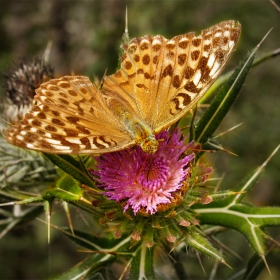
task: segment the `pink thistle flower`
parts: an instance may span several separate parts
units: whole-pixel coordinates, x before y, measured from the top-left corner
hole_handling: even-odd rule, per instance
[[[115,200],[124,206],[124,212],[129,208],[133,210],[134,214],[141,213],[145,215],[150,214],[155,214],[161,208],[165,209],[169,204],[173,205],[178,196],[178,191],[185,188],[185,181],[190,177],[191,167],[191,163],[195,157],[194,152],[185,153],[185,151],[193,145],[193,143],[185,144],[180,130],[176,127],[170,136],[168,131],[160,132],[156,137],[159,141],[160,145],[156,153],[152,155],[145,154],[139,146],[122,151],[105,154],[99,157],[95,157],[96,163],[96,170],[88,170],[91,174],[97,177],[105,191],[104,194],[111,200]]]

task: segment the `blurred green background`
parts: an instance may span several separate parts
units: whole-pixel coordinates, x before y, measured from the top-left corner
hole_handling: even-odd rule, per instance
[[[238,20],[242,26],[241,40],[226,70],[232,69],[246,53],[256,46],[271,28],[273,29],[258,51],[258,56],[280,47],[280,16],[268,0],[210,0],[182,1],[175,0],[139,1],[91,1],[25,0],[19,1],[9,0],[0,2],[0,73],[21,57],[32,57],[43,54],[48,42],[52,42],[50,62],[54,67],[56,76],[73,73],[101,79],[106,69],[109,75],[117,69],[119,47],[124,30],[126,5],[128,9],[129,34],[131,38],[149,34],[153,35],[160,34],[168,38],[191,31],[197,32],[223,20],[232,19]],[[217,176],[225,175],[222,185],[224,189],[233,188],[247,174],[263,162],[280,142],[280,57],[276,57],[251,70],[239,97],[217,132],[225,131],[233,126],[243,122],[242,126],[219,139],[223,146],[238,155],[237,157],[224,153],[217,153],[205,156],[211,161]],[[63,272],[85,257],[84,253],[76,252],[76,248],[57,231],[52,230],[51,246],[47,245],[46,226],[37,221],[16,229],[0,240],[0,279],[46,279],[53,275]],[[259,206],[272,205],[280,205],[280,151],[268,164],[263,177],[247,197],[248,202]],[[241,260],[230,255],[225,257],[234,270],[219,265],[217,279],[224,279],[244,267],[253,252],[239,234],[229,231],[220,238],[232,249],[240,254],[245,259]],[[194,257],[190,255],[185,261],[186,269],[190,275],[190,279],[199,279],[197,275],[201,275],[201,279],[205,278]],[[264,270],[259,279],[279,279],[279,251],[267,260],[274,275],[270,278]],[[52,222],[61,225],[67,225],[65,215],[60,207],[56,207]],[[214,264],[212,260],[202,257],[208,276]],[[271,229],[271,233],[279,241],[279,231]],[[72,215],[78,215],[73,208]],[[280,6],[280,0],[275,2]]]

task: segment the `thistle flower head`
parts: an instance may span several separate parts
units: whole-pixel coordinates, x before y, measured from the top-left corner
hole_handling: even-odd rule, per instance
[[[170,136],[168,131],[160,132],[156,137],[160,144],[156,153],[152,155],[145,154],[140,147],[131,148],[123,151],[110,153],[95,158],[97,163],[95,170],[90,172],[99,179],[98,180],[105,191],[105,195],[111,200],[117,201],[124,207],[124,211],[132,209],[135,215],[138,213],[146,215],[152,215],[157,212],[164,211],[169,208],[182,201],[182,197],[186,187],[186,179],[189,178],[191,170],[191,164],[194,159],[194,152],[186,153],[186,150],[193,144],[185,145],[180,129],[176,128]]]
[[[3,87],[5,91],[5,99],[6,107],[4,104],[4,116],[7,121],[12,123],[16,123],[23,118],[26,112],[30,110],[33,103],[33,99],[35,95],[35,89],[39,87],[40,84],[49,80],[53,78],[53,68],[44,59],[40,58],[36,58],[30,61],[26,61],[22,59],[4,74],[4,82]]]

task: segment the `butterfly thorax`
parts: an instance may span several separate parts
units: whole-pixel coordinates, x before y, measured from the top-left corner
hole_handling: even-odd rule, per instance
[[[153,132],[150,127],[127,111],[123,110],[123,112],[120,117],[125,126],[130,133],[136,144],[140,146],[144,152],[150,154],[154,154],[158,149],[159,144],[157,140],[156,141],[155,136]]]
[[[158,149],[159,144],[154,135],[149,128],[149,127],[138,122],[134,122],[132,128],[134,130],[135,134],[135,140],[136,144],[140,146],[144,152],[150,154],[154,154]]]
[[[133,111],[126,102],[119,99],[118,100],[113,98],[107,98],[107,104],[110,109],[118,118],[123,124],[127,130],[131,134],[131,138],[135,141],[135,144],[139,145],[145,153],[154,154],[158,149],[159,144],[155,137],[155,136],[150,126],[149,126],[143,121],[138,117],[133,114]]]

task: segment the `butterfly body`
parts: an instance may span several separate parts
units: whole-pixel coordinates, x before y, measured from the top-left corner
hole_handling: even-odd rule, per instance
[[[118,99],[113,99],[107,98],[107,104],[111,111],[118,119],[122,123],[126,130],[128,132],[131,134],[131,138],[134,143],[135,144],[141,147],[143,151],[149,154],[153,154],[157,151],[158,147],[158,142],[155,138],[154,132],[149,125],[145,124],[145,122],[135,115],[133,113],[133,109],[126,103]]]
[[[154,134],[149,127],[145,125],[138,122],[134,122],[133,126],[135,133],[135,143],[141,147],[144,152],[150,154],[154,154],[158,149],[159,144],[157,140],[156,141],[155,136]]]
[[[98,154],[121,150],[138,144],[147,153],[152,154],[157,151],[159,145],[154,135],[169,127],[185,115],[199,100],[207,91],[217,78],[229,60],[236,46],[241,30],[240,23],[229,20],[215,25],[205,30],[198,37],[192,32],[177,36],[169,40],[160,35],[154,36],[146,36],[132,39],[129,43],[122,46],[124,52],[121,58],[121,67],[115,74],[105,77],[101,90],[86,77],[80,76],[67,76],[44,83],[37,89],[35,99],[37,103],[21,122],[8,129],[5,135],[6,141],[21,147],[49,153],[66,154]]]
[[[149,154],[153,154],[157,151],[158,147],[158,142],[155,138],[155,137],[154,133],[149,126],[139,120],[134,118],[133,116],[126,112],[122,117],[121,119],[127,129],[132,135],[136,145],[139,145],[142,149],[145,152]]]

